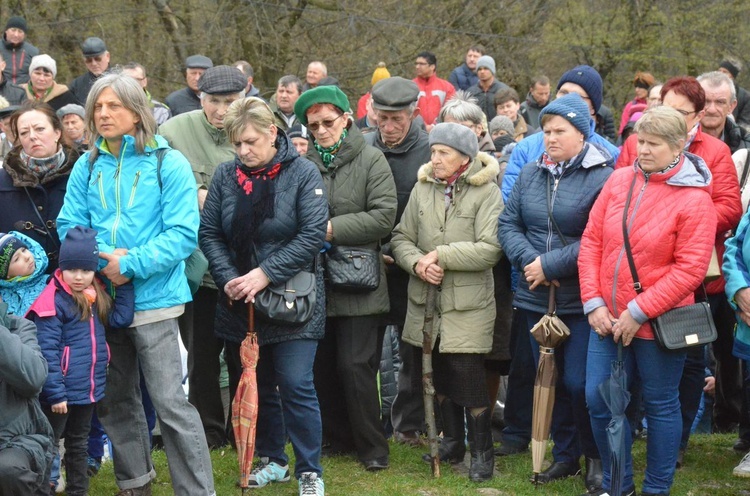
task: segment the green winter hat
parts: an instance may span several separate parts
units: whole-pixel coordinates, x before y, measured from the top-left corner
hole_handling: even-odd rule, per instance
[[[307,110],[315,104],[330,103],[345,113],[350,111],[350,105],[347,96],[336,86],[318,86],[318,87],[305,91],[297,100],[294,106],[294,112],[297,118],[302,124],[306,126],[308,122],[306,115]]]

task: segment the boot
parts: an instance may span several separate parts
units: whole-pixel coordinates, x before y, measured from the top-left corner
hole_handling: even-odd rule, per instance
[[[438,449],[440,461],[455,464],[463,461],[466,449],[465,442],[464,419],[464,408],[459,405],[457,405],[448,398],[444,398],[438,405],[442,419],[443,437]],[[423,454],[423,460],[429,463],[431,462],[430,453]]]
[[[494,469],[494,453],[491,426],[491,412],[489,408],[474,418],[467,410],[467,415],[469,442],[471,457],[471,463],[469,473],[470,479],[475,482],[482,482],[492,478]]]
[[[585,484],[588,491],[591,492],[598,490],[602,487],[603,473],[601,458],[592,458],[586,457],[585,460],[586,473],[585,478]]]

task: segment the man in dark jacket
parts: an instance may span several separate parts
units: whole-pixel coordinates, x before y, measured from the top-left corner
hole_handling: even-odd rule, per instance
[[[481,56],[485,54],[485,48],[481,45],[473,45],[468,50],[465,58],[465,62],[460,66],[456,67],[451,73],[448,80],[457,90],[467,90],[478,83],[478,77],[476,72],[477,66],[477,62]]]
[[[109,71],[110,55],[103,40],[97,37],[90,37],[85,40],[81,46],[85,64],[87,68],[87,72],[73,80],[69,86],[70,91],[76,96],[76,99],[84,106],[90,90],[96,80]]]
[[[747,131],[735,123],[730,115],[736,108],[738,103],[735,85],[731,78],[721,71],[716,71],[702,74],[697,78],[706,93],[705,115],[701,120],[701,129],[706,133],[725,142],[733,153],[742,148],[750,148],[750,136]]]
[[[13,84],[21,85],[29,82],[29,67],[32,58],[40,53],[38,49],[26,40],[27,24],[25,19],[19,16],[15,16],[8,19],[0,48],[0,53],[6,62],[6,66],[3,70],[3,79],[9,81]]]
[[[533,78],[525,101],[521,105],[519,112],[524,119],[531,130],[535,130],[539,128],[539,114],[544,107],[550,102],[550,98],[551,90],[549,77],[542,75]]]
[[[21,88],[11,83],[6,79],[5,74],[6,63],[0,54],[0,96],[4,97],[8,101],[10,105],[19,105],[24,102],[27,98],[26,92]]]
[[[398,225],[413,188],[417,181],[417,170],[431,159],[428,134],[413,121],[420,114],[416,107],[420,91],[414,82],[398,77],[391,77],[378,82],[372,89],[372,104],[377,116],[378,127],[376,132],[365,135],[367,143],[382,151],[391,169],[396,185],[398,203],[396,221]],[[402,363],[398,379],[398,392],[391,408],[391,415],[395,440],[414,445],[420,443],[419,434],[423,429],[424,419],[423,402],[419,378],[414,377],[420,350],[399,339],[399,353]],[[387,276],[390,307],[387,323],[398,326],[400,336],[406,319],[408,275],[395,264],[390,252],[388,238],[382,248],[387,267]]]
[[[617,137],[613,114],[610,108],[602,104],[596,113],[595,117],[596,125],[595,129],[596,133],[606,138],[609,142],[614,144]]]
[[[186,87],[175,91],[170,94],[165,98],[165,102],[174,116],[201,108],[200,91],[198,88],[198,82],[207,69],[213,67],[213,63],[211,59],[202,55],[193,55],[186,58],[185,63],[185,73]]]
[[[501,82],[496,79],[496,65],[494,60],[491,56],[485,55],[480,57],[477,63],[477,67],[478,83],[468,89],[470,96],[477,99],[477,103],[486,115],[488,123],[497,115],[494,98],[497,92],[503,89],[509,88],[505,83]]]
[[[750,129],[750,93],[745,89],[739,86],[736,82],[736,78],[742,70],[742,66],[739,61],[732,59],[725,59],[719,66],[718,71],[723,72],[732,79],[735,89],[737,103],[732,112],[736,123],[746,129]]]
[[[47,363],[43,357],[36,338],[36,328],[29,320],[7,315],[7,303],[0,303],[0,427],[0,495],[50,495],[49,479],[52,457],[52,430],[39,404],[38,395],[44,386],[48,371]]]

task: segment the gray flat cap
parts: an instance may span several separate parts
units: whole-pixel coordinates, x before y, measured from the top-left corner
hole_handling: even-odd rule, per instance
[[[185,63],[185,68],[193,68],[208,69],[213,67],[213,63],[211,59],[205,56],[201,55],[193,55],[186,58]]]
[[[416,84],[412,81],[397,76],[384,79],[376,83],[373,87],[371,92],[372,96],[372,104],[373,108],[378,110],[395,111],[402,110],[406,108],[417,101],[419,94],[419,90]]]
[[[244,91],[247,85],[247,78],[238,68],[225,65],[208,68],[198,81],[198,89],[207,94],[229,94]]]
[[[58,118],[61,119],[66,115],[73,114],[77,115],[85,120],[85,112],[84,108],[80,105],[76,104],[67,104],[59,109],[56,113]]]
[[[97,37],[89,37],[83,42],[82,46],[82,50],[84,57],[93,57],[105,53],[107,50],[106,46],[103,40]]]

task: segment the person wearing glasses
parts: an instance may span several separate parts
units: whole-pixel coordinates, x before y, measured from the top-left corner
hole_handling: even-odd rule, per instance
[[[380,285],[373,291],[356,293],[326,288],[326,332],[317,349],[314,372],[316,390],[320,400],[324,446],[328,444],[331,453],[354,453],[367,470],[374,471],[388,468],[389,448],[381,425],[377,375],[385,328],[379,325],[390,307],[384,264],[380,263]],[[379,249],[379,240],[388,236],[393,228],[397,210],[396,186],[389,166],[382,152],[366,144],[364,137],[353,122],[349,101],[344,93],[336,86],[320,86],[302,93],[294,107],[296,117],[311,133],[311,144],[306,157],[316,164],[325,184],[330,216],[327,226],[326,240],[329,244]]]
[[[724,254],[724,242],[730,232],[738,226],[742,213],[739,184],[736,172],[729,149],[725,143],[703,131],[701,124],[706,112],[706,94],[700,82],[694,77],[680,76],[668,80],[661,89],[661,96],[663,105],[673,108],[684,118],[688,132],[684,150],[703,158],[711,173],[711,197],[715,206],[718,218],[716,231],[715,248],[719,261]],[[680,386],[680,401],[682,412],[683,429],[677,465],[682,465],[684,453],[686,449],[692,423],[699,407],[701,395],[705,384],[705,369],[704,346],[691,348],[688,353]],[[705,285],[711,307],[718,330],[722,323],[717,319],[719,310],[723,308],[725,280],[721,277]],[[638,136],[634,134],[629,137],[616,164],[616,168],[631,167],[636,160]]]
[[[81,46],[85,64],[87,69],[86,73],[74,79],[70,84],[70,89],[82,105],[85,103],[91,88],[98,78],[109,71],[110,55],[103,40],[97,37],[90,37],[85,40]]]

